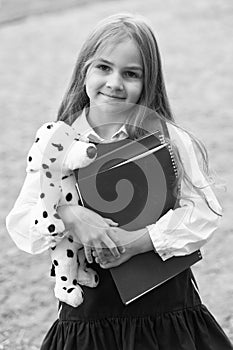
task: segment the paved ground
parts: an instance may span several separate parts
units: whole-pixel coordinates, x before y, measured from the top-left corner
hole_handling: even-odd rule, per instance
[[[52,13],[44,15],[29,17],[24,20],[0,27],[1,50],[0,55],[0,65],[1,87],[0,94],[1,116],[1,143],[0,152],[1,160],[0,173],[2,180],[0,185],[1,233],[0,280],[1,284],[0,295],[1,308],[0,313],[0,349],[36,350],[49,326],[56,317],[56,303],[52,293],[53,283],[49,278],[49,259],[46,253],[41,256],[31,256],[18,250],[8,236],[4,224],[4,218],[12,206],[24,179],[26,154],[34,137],[35,131],[43,122],[55,119],[58,106],[69,80],[76,57],[81,44],[94,23],[107,15],[122,11],[131,11],[140,13],[148,17],[152,22],[158,37],[164,65],[166,81],[171,102],[178,121],[198,135],[210,149],[211,163],[218,172],[220,179],[228,184],[228,192],[217,191],[225,212],[222,225],[212,240],[205,248],[205,259],[194,268],[204,301],[211,310],[233,341],[233,282],[232,267],[233,263],[232,246],[233,242],[232,227],[233,194],[232,169],[232,86],[232,31],[231,27],[233,4],[227,0],[198,0],[194,2],[165,0],[149,0],[143,4],[138,0],[91,2],[85,6],[73,8],[69,11]],[[15,1],[16,6],[20,3]]]
[[[99,1],[97,0],[38,0],[40,1],[34,0],[0,0],[0,25],[7,25],[13,22],[23,21],[26,18],[34,16],[43,15],[45,14],[63,11],[67,9],[78,7],[85,5],[89,3],[94,3]]]

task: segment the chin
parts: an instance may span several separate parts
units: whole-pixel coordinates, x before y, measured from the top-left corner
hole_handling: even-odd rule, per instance
[[[121,102],[116,102],[109,104],[101,105],[100,109],[102,109],[102,111],[109,112],[116,112],[114,113],[118,114],[122,112],[125,112],[131,109],[133,107]]]

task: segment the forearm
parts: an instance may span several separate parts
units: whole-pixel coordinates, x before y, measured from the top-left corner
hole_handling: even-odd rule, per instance
[[[134,255],[140,254],[143,253],[153,250],[154,250],[154,247],[147,228],[145,228],[135,231],[135,237],[137,237],[135,241],[133,243],[132,241],[132,246],[131,248],[135,254]]]
[[[100,229],[104,229],[108,227],[108,225],[102,217],[94,212],[86,208],[79,205],[64,205],[66,206],[62,206],[58,207],[58,213],[62,220],[65,226],[66,230],[75,230],[76,233],[80,232],[80,233],[84,230],[89,230],[94,231]]]

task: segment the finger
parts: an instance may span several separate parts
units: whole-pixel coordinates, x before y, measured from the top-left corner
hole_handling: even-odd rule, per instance
[[[108,248],[106,248],[102,249],[102,252],[100,252],[99,256],[100,254],[100,256],[104,256],[106,258],[112,256],[112,255]],[[93,258],[98,257],[98,253],[99,251],[96,250],[98,249],[92,251],[92,256],[95,257]]]
[[[93,252],[92,250],[92,255],[95,259],[98,255],[96,251],[97,250],[95,250]]]
[[[118,246],[118,249],[121,254],[125,253],[126,250],[124,246]]]
[[[106,246],[110,250],[112,255],[116,258],[120,257],[120,253],[117,246],[116,245],[109,236],[106,235],[104,239],[104,241],[103,241]]]
[[[104,261],[105,259],[105,253],[103,248],[95,248],[95,254],[99,259],[100,261]]]
[[[92,263],[93,262],[92,251],[90,246],[84,246],[84,250],[86,258],[88,262],[88,263]]]
[[[111,261],[107,261],[101,262],[99,263],[100,267],[104,269],[107,269],[118,266],[121,264],[121,260],[109,260]]]
[[[115,266],[115,264],[110,262],[104,262],[106,263],[101,263],[99,264],[101,268],[106,269],[110,268]]]
[[[96,263],[100,265],[104,265],[108,262],[106,260],[102,260],[97,257],[96,256],[95,261]]]
[[[113,220],[108,218],[104,218],[105,222],[111,226],[118,226],[118,223],[113,221]]]

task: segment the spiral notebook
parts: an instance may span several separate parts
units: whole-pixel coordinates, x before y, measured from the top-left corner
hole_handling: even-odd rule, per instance
[[[166,211],[164,207],[168,195],[167,184],[174,175],[172,164],[166,143],[161,141],[160,131],[147,135],[136,141],[127,139],[112,143],[97,145],[98,156],[94,162],[87,167],[75,170],[76,186],[82,205],[95,211],[105,218],[110,218],[119,223],[119,227],[129,231],[139,229],[155,222]],[[121,265],[110,269],[112,277],[115,283],[123,303],[127,305],[178,274],[197,262],[202,258],[200,250],[191,254],[180,257],[173,257],[164,261],[153,251],[137,255]],[[161,158],[165,159],[167,171],[165,175],[160,163]]]

